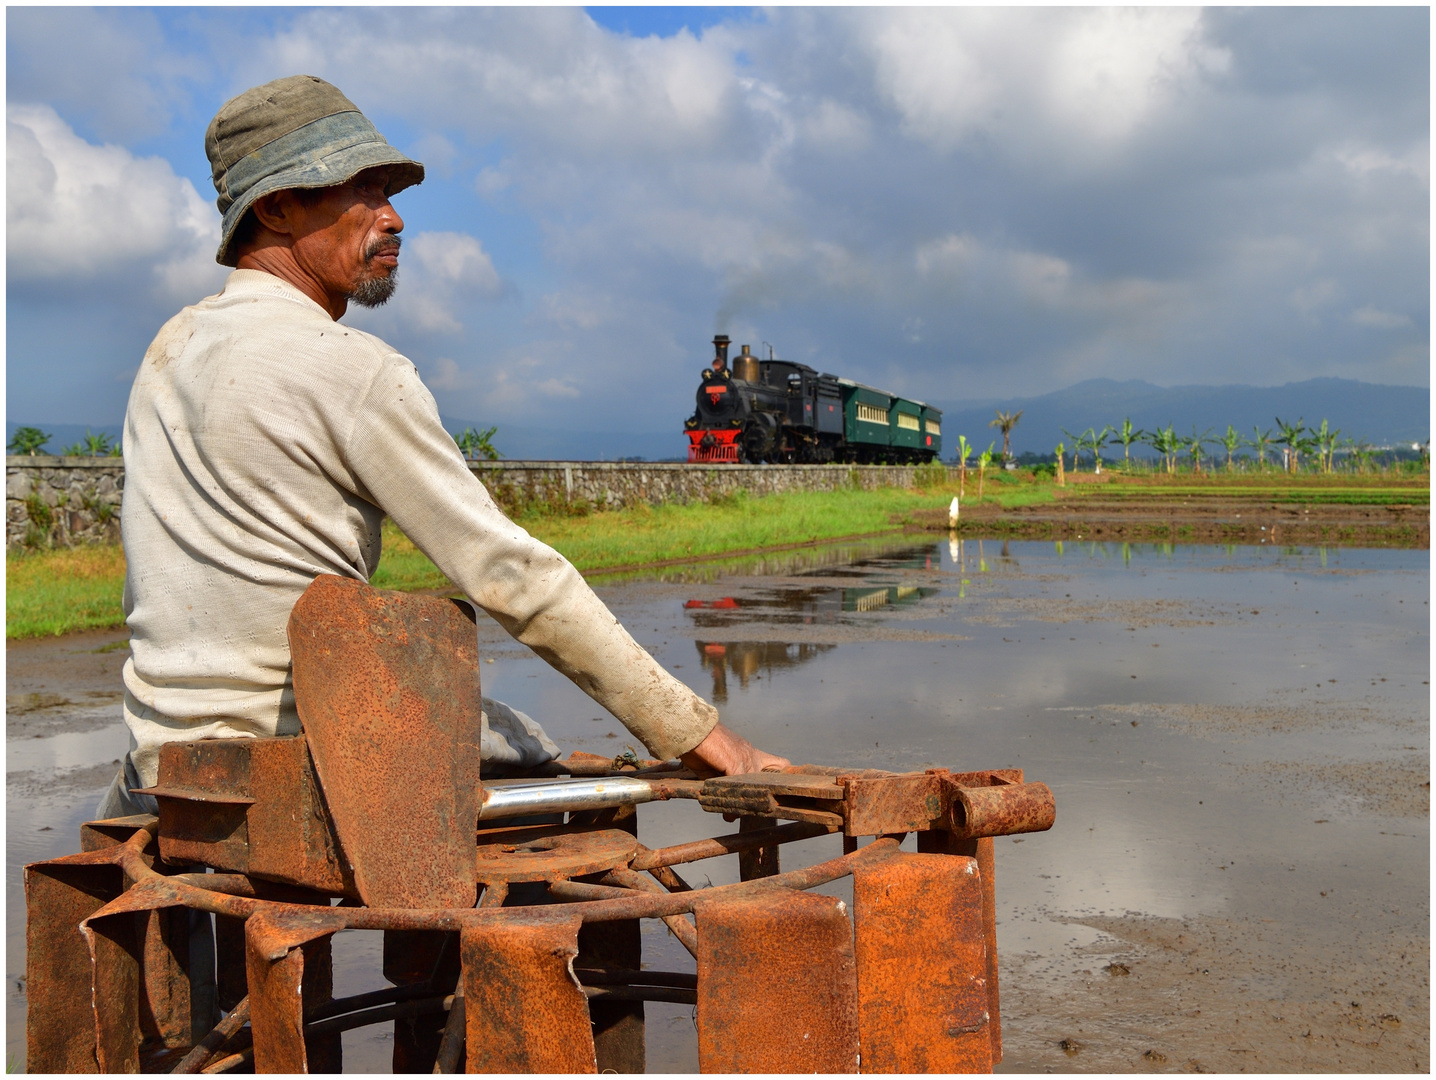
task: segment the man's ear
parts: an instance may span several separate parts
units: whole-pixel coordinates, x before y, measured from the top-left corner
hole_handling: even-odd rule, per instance
[[[291,235],[294,231],[295,224],[293,216],[296,206],[296,202],[291,192],[286,189],[262,196],[252,205],[251,210],[260,225],[271,232],[281,235]]]

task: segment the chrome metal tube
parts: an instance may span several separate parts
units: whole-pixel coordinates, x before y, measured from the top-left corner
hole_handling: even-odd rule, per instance
[[[632,777],[615,777],[563,779],[484,784],[479,817],[480,821],[534,814],[581,811],[640,804],[656,800],[659,796],[649,781]]]

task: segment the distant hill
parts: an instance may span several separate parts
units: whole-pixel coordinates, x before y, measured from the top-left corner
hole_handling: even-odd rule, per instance
[[[1079,433],[1089,427],[1117,426],[1128,416],[1136,427],[1149,430],[1172,423],[1181,435],[1210,428],[1220,435],[1229,423],[1248,436],[1258,424],[1263,431],[1275,427],[1275,416],[1292,423],[1300,417],[1313,426],[1326,419],[1346,436],[1380,445],[1425,441],[1430,430],[1430,391],[1425,388],[1380,385],[1335,378],[1319,378],[1277,387],[1225,386],[1162,387],[1141,381],[1089,380],[1044,395],[985,403],[979,407],[960,402],[933,402],[943,408],[944,447],[950,451],[960,433],[981,450],[995,439],[1001,450],[1001,432],[988,426],[997,409],[1024,412],[1012,435],[1012,452],[1050,453],[1058,441],[1067,441],[1062,429]]]

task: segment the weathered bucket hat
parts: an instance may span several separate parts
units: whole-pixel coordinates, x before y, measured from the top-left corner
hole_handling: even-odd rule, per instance
[[[221,265],[234,266],[238,260],[231,247],[236,229],[250,207],[260,197],[279,190],[323,188],[343,184],[363,170],[378,165],[392,165],[389,196],[424,180],[424,166],[402,155],[388,143],[367,118],[333,85],[314,76],[297,75],[271,81],[234,97],[223,105],[206,130],[205,147],[218,197],[216,204],[223,216],[222,235],[216,259]]]

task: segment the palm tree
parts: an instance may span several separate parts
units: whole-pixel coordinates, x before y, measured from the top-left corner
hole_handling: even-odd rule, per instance
[[[1114,438],[1124,446],[1124,466],[1130,462],[1130,446],[1135,442],[1139,442],[1144,438],[1146,433],[1134,427],[1129,417],[1124,419],[1120,428],[1114,430]]]
[[[1265,453],[1267,448],[1273,441],[1271,428],[1262,433],[1258,425],[1253,427],[1254,437],[1246,441],[1247,444],[1257,451],[1259,467],[1264,471],[1265,465]]]
[[[1286,447],[1288,451],[1286,466],[1288,472],[1294,474],[1297,470],[1297,460],[1299,452],[1305,445],[1302,436],[1306,430],[1300,417],[1294,425],[1286,423],[1281,418],[1275,417],[1276,423],[1281,433],[1274,441],[1278,444]]]
[[[1233,469],[1233,454],[1239,448],[1244,440],[1232,425],[1228,424],[1225,435],[1218,441],[1225,447],[1227,454],[1227,466],[1229,474]]]
[[[35,456],[44,446],[52,436],[33,426],[23,426],[18,428],[9,443],[7,448],[15,454],[22,456]]]
[[[995,427],[1000,429],[1003,439],[1003,447],[1002,458],[1005,463],[1010,461],[1010,433],[1022,416],[1024,410],[1019,410],[1015,413],[1007,413],[997,410],[995,419],[989,422],[989,427]]]

